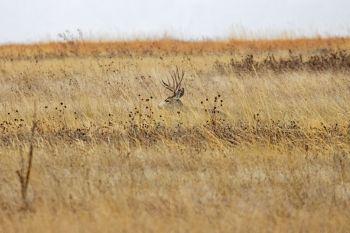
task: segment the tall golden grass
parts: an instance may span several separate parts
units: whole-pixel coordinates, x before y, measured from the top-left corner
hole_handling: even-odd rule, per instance
[[[187,42],[168,40],[153,41],[52,43],[31,45],[7,45],[0,48],[0,232],[350,232],[350,125],[349,38],[331,38],[325,39],[277,40],[273,41],[223,41]],[[185,95],[182,101],[186,107],[170,111],[156,107],[168,95],[160,83],[176,65],[186,71],[184,83]],[[31,151],[30,146],[33,150],[30,178],[27,188],[24,207],[17,171],[28,158],[21,158],[21,152]],[[275,55],[278,66],[263,65],[268,55]],[[320,59],[317,66],[308,66],[310,59]],[[246,55],[254,55],[254,63],[247,63]],[[304,58],[297,64],[293,59],[300,55]]]
[[[111,41],[87,41],[73,40],[66,42],[53,42],[30,44],[5,44],[0,46],[0,58],[44,58],[68,56],[120,56],[124,55],[128,56],[137,55],[147,56],[152,55],[169,55],[180,54],[185,55],[222,54],[234,55],[240,52],[275,52],[279,50],[288,50],[290,49],[301,52],[306,52],[317,49],[350,49],[350,39],[347,37],[335,37],[323,38],[298,38],[292,39],[288,38],[269,40],[250,40],[238,39],[216,40],[190,41],[184,41],[168,38],[156,40]]]

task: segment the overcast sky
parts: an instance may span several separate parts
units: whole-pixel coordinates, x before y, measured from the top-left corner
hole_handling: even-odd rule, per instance
[[[15,42],[28,42],[42,40],[58,40],[57,34],[69,30],[76,34],[76,29],[81,29],[85,38],[129,38],[133,36],[144,37],[160,36],[165,33],[179,38],[190,39],[215,38],[229,36],[271,37],[286,32],[293,35],[350,35],[350,0],[0,0],[0,43]]]

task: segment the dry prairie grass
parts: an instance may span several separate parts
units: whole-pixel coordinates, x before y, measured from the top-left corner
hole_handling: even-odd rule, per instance
[[[219,56],[225,55],[234,56],[245,55],[252,52],[256,55],[263,53],[271,53],[278,54],[275,52],[287,52],[291,50],[307,54],[325,52],[328,50],[341,50],[350,48],[350,39],[346,37],[331,37],[329,38],[299,38],[294,39],[286,38],[270,40],[240,40],[236,39],[218,40],[196,41],[184,41],[167,38],[156,40],[112,41],[83,41],[73,38],[61,43],[59,42],[52,42],[33,44],[10,44],[0,46],[0,58],[5,59],[32,59],[93,56],[100,57],[126,57],[141,56],[146,57],[153,56],[164,57],[178,55],[197,55],[215,54]]]
[[[0,232],[350,232],[350,122],[349,39],[304,39],[294,40],[235,42],[238,47],[232,47],[230,42],[211,42],[195,43],[166,40],[154,42],[55,44],[1,46],[0,75]],[[156,105],[167,96],[160,82],[176,64],[187,72],[184,82],[186,93],[182,100],[187,108],[174,111],[159,110]],[[35,148],[30,181],[27,194],[27,207],[23,209],[20,184],[16,172],[21,166],[21,151],[28,151],[31,144]],[[33,143],[31,133],[35,101],[36,105],[36,129]]]

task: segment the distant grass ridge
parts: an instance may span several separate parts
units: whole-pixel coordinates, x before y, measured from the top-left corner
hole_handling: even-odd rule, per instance
[[[48,42],[28,44],[10,44],[0,45],[0,59],[38,59],[68,57],[75,57],[96,56],[103,57],[124,56],[128,57],[137,55],[148,56],[167,56],[176,54],[185,55],[221,54],[234,55],[243,51],[252,53],[259,52],[275,52],[279,50],[308,51],[320,49],[320,50],[337,50],[350,48],[350,37],[330,37],[328,38],[298,38],[290,39],[286,38],[282,39],[261,40],[246,40],[238,39],[216,40],[190,41],[184,41],[166,38],[155,40],[139,40],[117,41],[87,41],[75,40],[63,42]]]

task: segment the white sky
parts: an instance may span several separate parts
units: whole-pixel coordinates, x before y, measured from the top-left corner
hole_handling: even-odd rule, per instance
[[[15,42],[26,42],[42,40],[58,40],[57,34],[69,30],[75,33],[78,28],[82,30],[85,38],[129,38],[133,36],[146,37],[159,36],[165,33],[179,38],[188,39],[215,38],[233,35],[239,36],[262,37],[270,37],[285,32],[295,35],[350,35],[350,0],[123,0],[0,0],[0,43]]]

